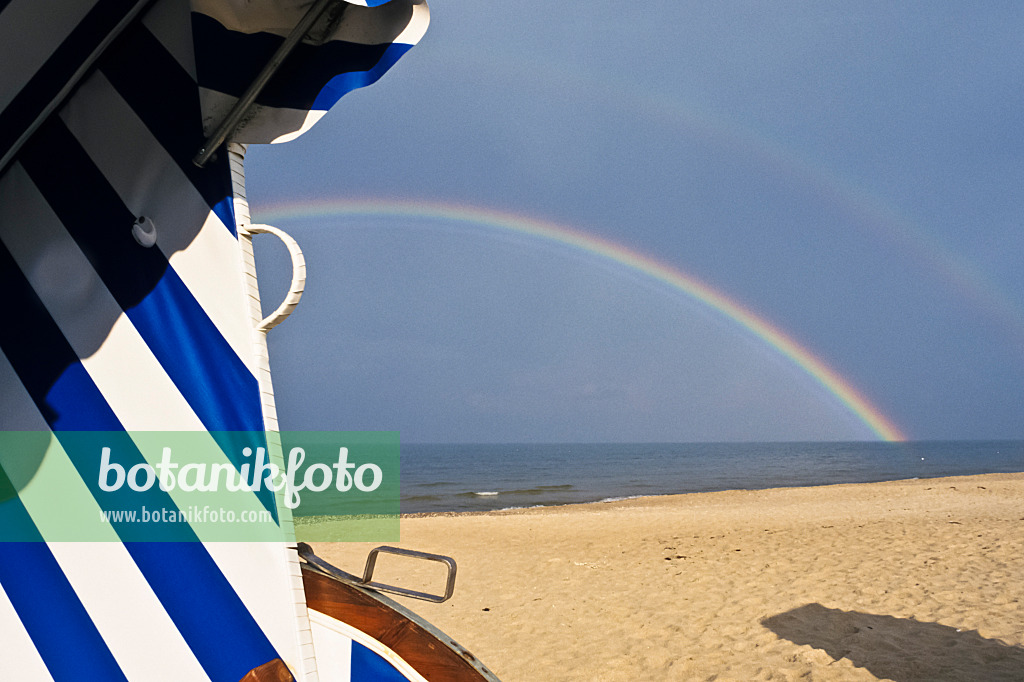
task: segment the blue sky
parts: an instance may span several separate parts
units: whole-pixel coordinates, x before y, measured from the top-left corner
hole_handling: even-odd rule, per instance
[[[347,96],[310,132],[290,144],[250,148],[246,175],[254,219],[277,204],[353,198],[465,205],[557,223],[621,245],[693,276],[782,330],[839,374],[913,439],[1024,438],[1024,232],[1021,228],[1024,157],[1021,130],[1024,5],[861,1],[847,8],[810,2],[648,3],[479,3],[436,0],[426,37],[377,84]],[[872,439],[862,421],[800,368],[741,325],[681,292],[598,256],[508,231],[425,218],[319,216],[277,221],[298,239],[310,262],[307,294],[293,318],[270,334],[271,358],[280,416],[285,429],[398,429],[406,441],[687,441]],[[269,307],[284,286],[283,250],[260,240],[258,257]]]

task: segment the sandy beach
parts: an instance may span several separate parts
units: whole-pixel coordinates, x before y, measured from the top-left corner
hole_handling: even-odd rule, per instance
[[[605,503],[485,513],[402,518],[402,547],[451,555],[459,563],[455,597],[443,604],[401,600],[478,655],[503,682],[564,681],[755,680],[1024,680],[1024,473],[863,484],[664,496]],[[377,579],[435,592],[443,590],[443,568],[390,555],[379,562]],[[369,544],[314,544],[317,554],[347,571],[360,573]]]

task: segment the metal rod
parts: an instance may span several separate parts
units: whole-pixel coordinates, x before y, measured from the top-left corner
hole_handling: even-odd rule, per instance
[[[450,599],[454,592],[457,567],[453,558],[447,556],[388,546],[378,546],[368,554],[363,576],[361,579],[330,564],[316,555],[308,544],[299,541],[297,548],[299,556],[322,572],[342,582],[358,587],[437,603],[441,603]],[[444,595],[437,595],[372,581],[372,577],[378,553],[388,553],[442,563],[448,568]]]
[[[367,558],[363,576],[360,585],[370,589],[405,596],[437,603],[441,603],[450,599],[454,591],[457,566],[453,558],[447,556],[388,546],[380,546],[371,550]],[[372,581],[373,573],[378,553],[386,553],[428,560],[444,564],[447,568],[447,577],[444,595],[434,595],[401,587]]]
[[[6,170],[7,166],[38,128],[66,99],[78,84],[91,70],[95,63],[115,39],[145,10],[152,4],[154,0],[139,0],[128,10],[106,36],[98,42],[92,51],[79,65],[52,99],[44,106],[11,146],[0,158],[0,173]]]
[[[336,4],[342,0],[317,0],[302,18],[240,98],[193,158],[193,163],[199,167],[203,167],[214,153],[234,131],[254,101],[287,57],[306,35],[312,26],[326,10],[330,6]]]

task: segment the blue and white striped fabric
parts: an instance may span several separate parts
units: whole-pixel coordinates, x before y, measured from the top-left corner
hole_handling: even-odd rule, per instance
[[[208,133],[302,13],[308,2],[181,0],[0,0],[0,290],[4,298],[0,337],[0,429],[45,434],[32,458],[0,451],[0,529],[20,541],[0,544],[0,680],[238,680],[259,665],[281,658],[299,680],[317,680],[317,668],[295,552],[282,543],[142,542],[116,523],[108,525],[109,542],[70,543],[53,529],[54,489],[61,490],[60,515],[95,518],[109,499],[97,488],[98,458],[82,456],[60,433],[71,431],[124,432],[124,450],[134,450],[128,431],[260,432],[272,419],[269,378],[259,356],[250,296],[250,264],[243,259],[236,230],[248,220],[240,184],[238,160],[224,151],[200,169],[190,161]],[[272,80],[238,138],[251,142],[287,139],[303,131],[347,91],[375,81],[426,30],[426,5],[412,0],[394,0],[375,8],[355,5],[317,25],[279,80]],[[132,235],[137,216],[146,216],[158,227],[156,247],[144,248]],[[276,501],[265,493],[257,502],[277,513]]]
[[[429,19],[427,5],[421,0],[406,2],[370,2],[341,4],[321,18],[256,101],[256,107],[234,134],[236,141],[246,143],[282,142],[293,139],[310,127],[346,93],[375,82],[424,35]],[[195,72],[199,83],[207,132],[224,116],[309,7],[310,2],[262,0],[195,0],[192,24],[195,41]],[[345,70],[339,73],[336,64],[345,64]]]

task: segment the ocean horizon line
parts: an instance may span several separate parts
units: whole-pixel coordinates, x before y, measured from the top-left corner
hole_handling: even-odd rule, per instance
[[[663,443],[456,443],[404,444],[401,460],[401,512],[477,511],[596,502],[611,498],[873,482],[1024,471],[1024,440],[999,440],[906,442],[866,441]]]
[[[786,445],[837,444],[868,444],[902,446],[917,444],[958,443],[1024,443],[1024,437],[981,437],[977,438],[936,438],[910,439],[902,441],[887,441],[871,439],[779,440],[651,440],[516,440],[512,441],[456,440],[451,441],[433,440],[402,441],[401,445],[418,446],[442,446],[451,445],[466,446],[483,445],[492,446],[535,445],[744,445],[767,444]]]
[[[782,485],[752,488],[731,488],[670,493],[657,493],[606,498],[598,500],[508,507],[482,510],[465,510],[418,512],[401,512],[399,518],[429,518],[433,517],[482,515],[509,512],[517,512],[534,509],[550,509],[607,504],[626,501],[721,493],[742,492],[756,492],[791,489],[796,490],[840,486],[856,486],[921,481],[939,481],[957,479],[1024,474],[1024,468],[1020,471],[997,472],[929,477],[916,477],[836,483],[827,483],[804,485]]]

